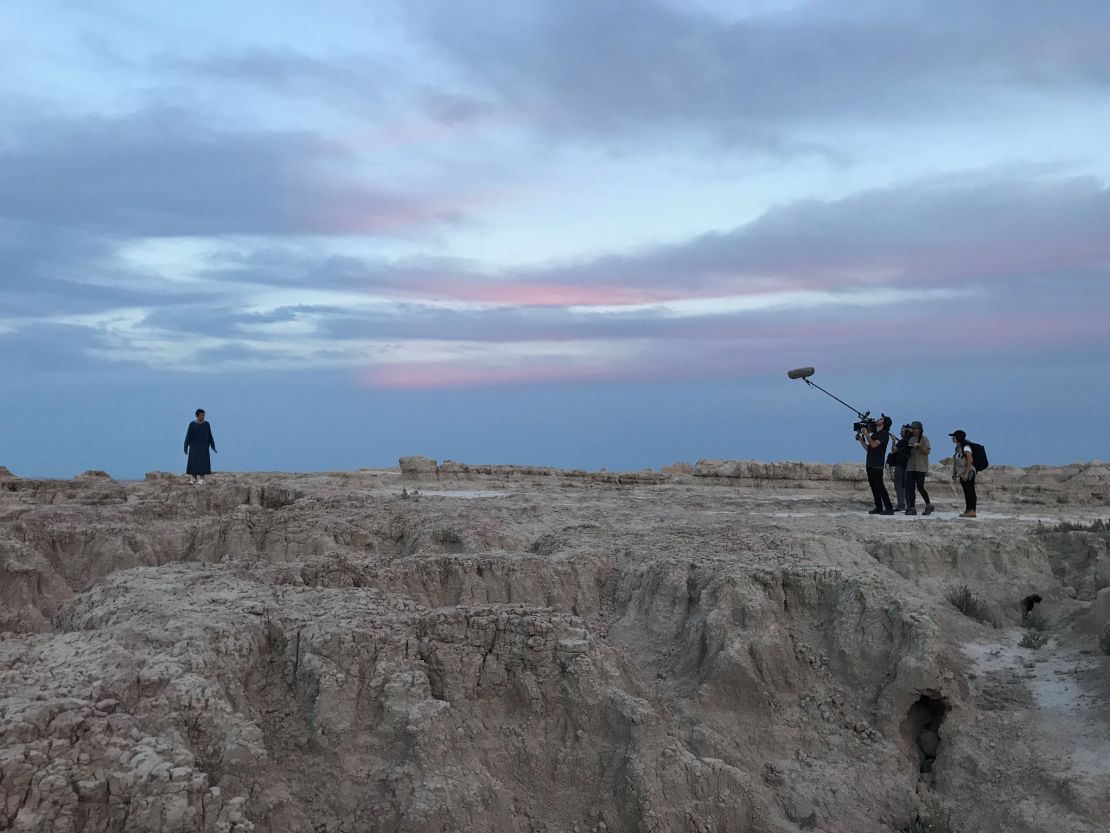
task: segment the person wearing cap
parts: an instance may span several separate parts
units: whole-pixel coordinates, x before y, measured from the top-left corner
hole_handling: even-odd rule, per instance
[[[975,518],[977,502],[975,486],[975,479],[976,471],[973,464],[973,453],[964,431],[959,429],[949,434],[955,444],[955,449],[953,459],[953,480],[958,480],[963,490],[965,501],[965,511],[958,516],[961,518]]]
[[[889,430],[892,424],[892,419],[884,414],[876,423],[876,430],[873,434],[865,426],[857,436],[857,440],[866,451],[866,469],[868,480],[874,498],[875,508],[868,514],[890,516],[895,514],[883,477],[886,454],[889,441]]]
[[[930,515],[934,510],[924,483],[929,469],[930,440],[923,433],[923,424],[919,421],[914,421],[909,424],[911,435],[908,442],[910,456],[906,465],[905,488],[906,515],[918,515],[915,506],[916,491],[920,493],[925,502],[923,515]]]

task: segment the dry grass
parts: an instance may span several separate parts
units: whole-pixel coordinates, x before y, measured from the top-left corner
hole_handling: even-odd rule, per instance
[[[966,584],[961,587],[950,589],[946,594],[946,599],[955,607],[967,616],[983,623],[994,624],[986,604],[980,596],[972,591]]]
[[[957,833],[952,820],[951,812],[941,807],[935,802],[925,807],[915,821],[908,826],[903,828],[899,833]]]
[[[1054,525],[1046,525],[1039,523],[1034,531],[1041,534],[1048,533],[1085,532],[1110,533],[1110,520],[1097,519],[1089,523],[1064,521]]]

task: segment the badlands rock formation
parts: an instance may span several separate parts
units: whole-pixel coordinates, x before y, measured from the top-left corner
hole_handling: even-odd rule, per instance
[[[1110,473],[1103,465],[990,470],[981,483],[984,510],[976,522],[957,521],[958,498],[943,476],[929,481],[940,511],[929,517],[871,518],[860,467],[709,461],[629,474],[486,466],[404,458],[400,469],[304,475],[217,475],[201,488],[165,472],[127,483],[94,471],[70,481],[25,480],[0,469],[0,829],[23,833],[467,831],[506,833],[708,831],[885,833],[946,812],[964,833],[1104,832],[1110,813],[1110,662],[1099,641],[1110,622],[1110,532],[1094,520],[1107,517]],[[982,602],[984,623],[960,613],[945,596],[966,586]],[[1031,632],[1048,637],[1040,649],[1019,644]]]

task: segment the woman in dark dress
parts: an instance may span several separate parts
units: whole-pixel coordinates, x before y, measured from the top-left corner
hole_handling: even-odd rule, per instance
[[[196,419],[188,425],[186,437],[184,443],[184,450],[188,457],[186,473],[192,477],[192,484],[204,485],[204,476],[211,473],[211,465],[209,449],[217,453],[210,424],[205,421],[205,412],[202,408],[195,411]]]

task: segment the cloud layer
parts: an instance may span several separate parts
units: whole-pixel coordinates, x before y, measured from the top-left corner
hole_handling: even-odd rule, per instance
[[[1009,175],[908,184],[832,201],[810,201],[781,206],[736,229],[628,254],[497,271],[453,260],[380,261],[307,255],[277,248],[241,257],[216,251],[185,285],[155,276],[114,286],[81,281],[76,263],[40,262],[17,247],[6,254],[17,270],[34,277],[12,296],[11,310],[33,313],[7,317],[8,339],[59,325],[82,328],[100,340],[102,357],[184,369],[199,362],[211,368],[351,367],[369,384],[400,386],[461,386],[539,380],[681,378],[769,369],[795,353],[804,361],[806,350],[845,363],[871,339],[886,343],[907,328],[920,329],[919,342],[938,359],[972,350],[994,352],[1107,343],[1106,330],[1094,310],[1110,302],[1110,244],[1102,230],[1110,226],[1110,194],[1095,179]],[[103,262],[106,252],[95,248],[83,254],[83,262]]]

